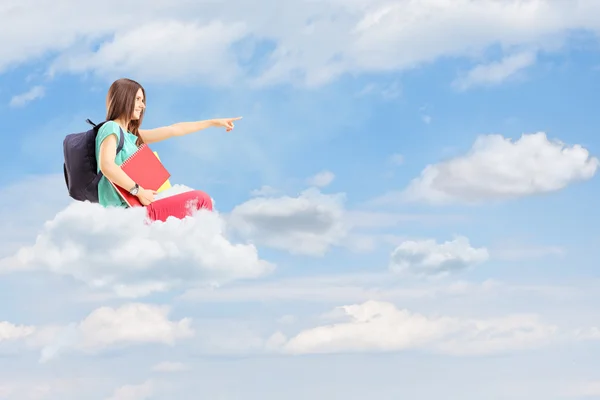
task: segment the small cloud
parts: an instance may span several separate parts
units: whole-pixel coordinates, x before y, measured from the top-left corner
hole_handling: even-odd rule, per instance
[[[391,254],[390,269],[395,272],[408,273],[419,276],[441,276],[465,269],[473,265],[487,261],[489,257],[488,249],[484,248],[472,248],[468,239],[464,237],[457,237],[456,239],[439,244],[434,240],[406,241],[402,242]]]
[[[27,339],[28,347],[41,348],[40,362],[45,363],[55,359],[65,352],[77,351],[94,354],[106,349],[119,346],[152,343],[172,346],[176,341],[193,337],[195,333],[191,326],[191,321],[188,317],[175,321],[169,319],[170,308],[166,306],[138,303],[128,303],[117,308],[101,307],[95,310],[79,323],[72,323],[66,326],[46,326],[38,327],[35,335]]]
[[[395,166],[398,166],[403,164],[404,162],[404,157],[402,154],[394,153],[396,154],[392,154],[389,158],[389,163]]]
[[[484,86],[497,85],[514,76],[522,70],[532,65],[536,59],[535,53],[531,52],[523,52],[508,56],[497,62],[486,64],[480,64],[468,72],[465,76],[458,78],[453,82],[453,86],[460,91],[466,90],[476,86]]]
[[[600,328],[596,327],[589,327],[587,328],[580,328],[575,330],[574,333],[575,338],[579,340],[600,340]]]
[[[374,205],[390,204],[408,201],[425,201],[431,204],[447,204],[454,203],[473,204],[489,201],[514,199],[539,194],[559,191],[576,182],[588,180],[594,176],[600,166],[600,160],[596,157],[591,156],[589,151],[581,145],[569,146],[557,140],[549,140],[544,132],[525,134],[515,141],[497,134],[479,136],[467,154],[457,156],[442,162],[426,166],[418,177],[414,178],[404,191],[390,192],[370,202]]]
[[[7,341],[15,340],[27,337],[31,335],[35,332],[35,327],[31,326],[19,325],[15,325],[6,321],[2,321],[0,324],[0,342]]]
[[[385,100],[392,100],[398,98],[402,93],[400,85],[396,80],[390,84],[386,85],[380,85],[373,83],[368,84],[361,90],[356,94],[359,97],[370,95],[379,95]]]
[[[261,188],[252,190],[250,194],[254,197],[267,197],[274,196],[280,193],[280,191],[279,190],[267,185],[263,185]]]
[[[321,193],[314,187],[303,192],[297,197],[284,196],[276,198],[255,198],[235,207],[231,212],[228,219],[228,226],[234,231],[243,237],[253,242],[292,253],[319,256],[324,254],[330,246],[340,244],[347,233],[347,229],[344,223],[344,216],[343,195],[326,195]]]
[[[421,108],[420,106],[419,112],[421,119],[425,124],[429,125],[432,121],[433,119],[430,112],[428,111],[428,107],[426,106],[422,106]]]
[[[382,88],[381,93],[382,97],[387,100],[392,100],[398,98],[401,94],[402,93],[400,85],[397,81],[394,81],[393,83],[386,87]]]
[[[14,96],[10,101],[9,105],[12,107],[23,107],[28,103],[37,99],[44,97],[45,93],[45,88],[42,86],[34,86],[28,91],[24,93]]]
[[[325,187],[331,184],[336,176],[331,172],[329,171],[323,171],[310,178],[308,180],[307,178],[307,183],[312,186],[321,187],[319,188]]]

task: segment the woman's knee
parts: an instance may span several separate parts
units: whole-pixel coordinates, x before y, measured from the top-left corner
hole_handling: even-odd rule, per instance
[[[207,193],[200,190],[194,190],[193,193],[193,198],[197,201],[196,205],[198,209],[204,208],[209,210],[212,211],[213,207],[212,199],[211,198]]]

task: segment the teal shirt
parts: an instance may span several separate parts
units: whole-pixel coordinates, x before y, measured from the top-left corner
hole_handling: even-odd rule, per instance
[[[122,207],[127,207],[127,203],[124,202],[110,182],[103,176],[99,182],[98,187],[98,191],[99,203],[105,207],[111,206]],[[100,128],[96,137],[96,158],[98,161],[98,172],[100,172],[100,159],[99,155],[101,143],[112,134],[115,134],[118,143],[120,134],[119,125],[113,121],[108,121]],[[131,133],[123,130],[125,136],[123,148],[115,157],[115,164],[120,165],[136,151],[138,150],[138,146],[136,145],[137,137]]]

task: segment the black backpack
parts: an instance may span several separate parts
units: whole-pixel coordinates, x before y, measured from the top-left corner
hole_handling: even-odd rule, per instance
[[[94,203],[98,203],[98,183],[103,175],[101,171],[97,173],[97,162],[95,152],[95,141],[98,131],[102,125],[109,121],[105,121],[97,125],[88,119],[86,120],[93,128],[85,132],[75,133],[67,135],[63,141],[64,161],[63,169],[65,181],[68,191],[70,197],[79,201],[88,201]],[[124,142],[124,133],[120,127],[120,135],[117,150],[117,154],[122,150]]]

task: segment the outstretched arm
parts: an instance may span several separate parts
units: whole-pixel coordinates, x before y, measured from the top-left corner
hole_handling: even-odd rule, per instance
[[[225,127],[227,131],[231,131],[234,127],[233,121],[241,119],[242,117],[233,118],[214,119],[191,122],[182,122],[167,126],[148,130],[140,129],[139,132],[142,139],[146,144],[154,143],[178,136],[182,136],[205,129],[211,127]]]

